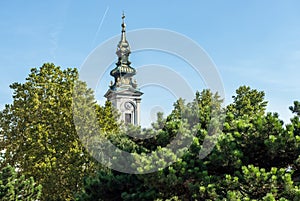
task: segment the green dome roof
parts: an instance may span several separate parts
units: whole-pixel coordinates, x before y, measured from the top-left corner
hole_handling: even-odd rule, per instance
[[[111,76],[116,77],[120,77],[118,76],[123,75],[127,74],[130,75],[134,75],[136,74],[136,70],[133,68],[127,65],[120,65],[116,64],[119,65],[113,69],[110,73]]]

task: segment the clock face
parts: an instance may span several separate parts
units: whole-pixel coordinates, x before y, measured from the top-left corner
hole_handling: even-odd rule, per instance
[[[132,103],[128,102],[125,102],[124,106],[127,110],[131,110],[133,107]]]

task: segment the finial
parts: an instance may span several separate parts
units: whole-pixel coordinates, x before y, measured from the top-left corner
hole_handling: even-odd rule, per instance
[[[124,21],[125,16],[124,11],[122,13],[122,18]]]
[[[122,32],[125,32],[126,25],[125,22],[125,15],[123,10],[122,17],[122,26],[121,24],[122,28]]]

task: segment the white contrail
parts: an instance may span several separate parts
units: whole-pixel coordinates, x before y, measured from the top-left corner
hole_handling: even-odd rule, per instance
[[[104,15],[103,15],[98,27],[97,31],[94,38],[92,45],[92,48],[94,46],[96,39],[101,28],[107,13],[109,9],[109,6],[107,6],[106,11],[105,9]]]

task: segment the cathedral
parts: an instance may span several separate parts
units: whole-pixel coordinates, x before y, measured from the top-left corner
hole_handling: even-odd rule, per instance
[[[137,82],[133,78],[137,71],[130,65],[131,63],[129,60],[130,51],[130,47],[128,42],[126,39],[126,26],[124,21],[125,17],[123,13],[122,20],[122,28],[121,39],[118,44],[116,53],[118,58],[115,69],[111,70],[110,75],[114,77],[114,81],[111,81],[109,88],[104,97],[111,102],[114,107],[120,112],[120,120],[125,122],[127,124],[140,125],[140,107],[141,97],[143,94],[137,87]]]

